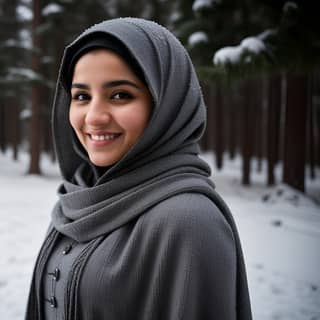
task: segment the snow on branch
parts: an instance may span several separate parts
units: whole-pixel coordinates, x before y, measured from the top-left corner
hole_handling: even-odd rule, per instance
[[[202,43],[207,43],[208,41],[208,37],[206,33],[202,31],[197,31],[190,35],[188,39],[188,44],[190,47],[194,47],[199,44]]]
[[[241,41],[240,45],[236,46],[231,46],[222,48],[218,50],[215,54],[213,58],[213,62],[215,65],[236,64],[241,62],[245,55],[249,54],[250,55],[256,56],[261,53],[267,51],[264,42],[258,37],[248,37]],[[250,58],[245,61],[250,62]]]
[[[257,36],[257,38],[264,42],[266,40],[271,37],[276,36],[278,31],[276,30],[278,29],[267,29],[261,33]]]
[[[4,40],[3,44],[0,44],[0,47],[11,48],[27,49],[31,49],[33,47],[27,44],[22,42],[15,39],[9,39],[5,41]]]
[[[229,63],[234,64],[240,62],[241,56],[243,51],[241,47],[242,46],[228,46],[230,47],[225,47],[218,50],[215,54],[213,59],[213,63],[217,65],[220,64],[225,64]]]
[[[18,18],[21,21],[31,21],[33,19],[33,15],[32,11],[28,6],[24,5],[20,5],[18,6],[17,6],[16,10]]]
[[[259,38],[255,37],[250,37],[243,39],[240,44],[241,47],[253,53],[258,54],[263,51],[265,50],[265,46],[263,42]]]
[[[298,8],[298,6],[296,2],[291,1],[287,1],[283,6],[283,12],[287,13],[288,12],[292,10],[297,10]]]
[[[23,109],[20,113],[19,118],[22,120],[30,119],[32,115],[32,110],[31,110],[27,108]]]
[[[213,8],[215,5],[220,3],[222,1],[220,0],[195,0],[192,7],[193,11],[198,12],[196,11],[201,11],[201,10]]]
[[[8,69],[8,73],[6,77],[6,80],[9,81],[14,81],[20,79],[22,79],[32,81],[40,80],[42,79],[41,75],[38,74],[32,70],[28,68],[23,68],[11,67],[9,68]]]
[[[49,4],[43,8],[42,13],[43,16],[50,16],[48,15],[59,13],[63,11],[63,7],[58,4],[54,3],[51,3]]]
[[[27,49],[31,49],[33,48],[32,41],[32,36],[30,30],[29,31],[26,27],[25,29],[21,29],[19,32],[19,38],[21,43],[23,47]]]

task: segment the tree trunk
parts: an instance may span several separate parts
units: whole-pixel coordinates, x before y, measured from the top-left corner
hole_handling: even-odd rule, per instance
[[[315,172],[315,143],[314,122],[314,114],[313,110],[314,110],[312,99],[314,82],[314,79],[311,75],[309,79],[308,102],[307,107],[308,105],[307,116],[308,120],[307,121],[307,148],[308,162],[310,170],[310,178],[314,180],[316,175]]]
[[[31,130],[30,153],[30,157],[29,174],[41,174],[39,163],[40,159],[41,132],[41,90],[39,82],[35,82],[32,87],[31,99],[32,103]],[[33,0],[33,20],[32,24],[33,44],[34,51],[32,57],[32,70],[38,74],[40,71],[40,56],[39,52],[40,48],[40,37],[38,33],[38,29],[40,25],[41,21],[41,11],[40,0]]]
[[[224,132],[223,109],[222,89],[221,85],[217,84],[215,89],[214,92],[214,100],[212,104],[214,105],[214,126],[213,124],[214,133],[213,131],[214,137],[214,146],[216,162],[216,166],[218,170],[221,170],[223,165],[223,153],[224,137],[223,130]]]
[[[289,185],[301,191],[305,191],[305,182],[304,184],[305,170],[306,144],[306,133],[307,111],[308,92],[307,79],[307,75],[291,74],[287,76],[287,99],[285,117],[284,157],[283,181]]]
[[[253,89],[252,80],[246,80],[244,84],[244,99],[242,102],[242,162],[242,185],[250,185],[250,172],[251,166],[252,144],[252,127],[253,125],[250,120],[251,118],[251,112],[253,100],[252,91]]]
[[[3,153],[5,152],[6,148],[6,138],[5,121],[5,107],[4,105],[0,105],[0,148]]]
[[[241,156],[242,156],[242,152],[243,146],[242,148],[243,142],[243,128],[242,124],[243,120],[244,105],[246,101],[245,96],[245,86],[243,81],[237,88],[236,96],[235,100],[236,104],[236,108],[234,109],[235,119],[236,119],[235,124],[235,139],[236,151],[237,149],[240,155]]]
[[[280,115],[281,105],[281,75],[275,75],[270,77],[269,82],[269,86],[268,90],[269,92],[269,96],[267,116],[267,184],[270,186],[274,185],[275,183],[274,169],[278,158],[279,138]]]
[[[202,151],[209,151],[210,149],[209,142],[208,144],[209,129],[210,131],[209,127],[211,126],[209,114],[209,106],[210,100],[209,102],[210,97],[209,94],[210,96],[209,86],[203,83],[201,83],[201,85],[203,93],[204,100],[207,107],[207,124],[206,129],[200,141],[200,146]]]
[[[11,123],[11,140],[13,152],[13,160],[18,160],[18,156],[19,138],[19,108],[17,100],[14,96],[12,99],[11,111],[12,115]]]
[[[264,93],[263,89],[264,85],[264,81],[261,77],[261,79],[257,79],[257,83],[253,84],[255,88],[254,89],[252,94],[253,96],[253,104],[251,114],[251,121],[255,127],[254,128],[253,144],[255,149],[254,155],[257,161],[257,172],[261,173],[262,169],[262,163],[264,143],[263,138],[264,113],[263,106]]]
[[[315,95],[313,99],[313,105],[314,107],[313,112],[315,124],[314,128],[315,146],[315,158],[316,166],[320,166],[320,82],[318,79],[317,84],[317,89],[315,93]]]
[[[230,94],[226,94],[226,99],[227,101],[225,105],[227,112],[226,118],[226,122],[228,133],[228,146],[230,160],[235,158],[236,149],[237,123],[237,115],[238,105],[236,104],[234,90],[230,88]]]
[[[207,131],[206,139],[207,149],[210,151],[214,151],[214,98],[213,100],[214,95],[214,91],[211,84],[207,87],[207,118],[208,120],[206,133]]]

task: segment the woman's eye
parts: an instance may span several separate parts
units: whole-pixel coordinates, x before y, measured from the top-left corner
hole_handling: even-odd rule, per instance
[[[86,101],[90,99],[89,95],[88,94],[80,93],[76,93],[78,94],[74,94],[72,97],[73,100],[80,101]]]
[[[124,92],[116,92],[118,93],[114,93],[111,97],[111,99],[116,100],[128,100],[133,98],[133,97],[130,93]]]

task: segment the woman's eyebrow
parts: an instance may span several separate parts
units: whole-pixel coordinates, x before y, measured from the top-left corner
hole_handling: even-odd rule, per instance
[[[83,89],[87,89],[88,91],[89,87],[89,86],[85,84],[77,83],[72,83],[71,88],[71,89],[74,88]]]
[[[107,82],[103,84],[103,88],[109,88],[118,86],[123,85],[129,85],[139,89],[141,88],[136,84],[135,83],[128,80],[115,80],[113,81]]]
[[[110,81],[103,84],[102,87],[105,88],[110,88],[119,86],[123,85],[127,85],[132,86],[139,89],[141,88],[136,84],[135,83],[128,80],[113,80],[115,81]],[[90,89],[90,86],[86,84],[80,83],[72,83],[71,88],[85,89],[88,90]]]

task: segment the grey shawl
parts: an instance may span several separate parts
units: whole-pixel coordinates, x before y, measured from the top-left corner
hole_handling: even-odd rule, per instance
[[[59,232],[79,242],[93,242],[76,267],[75,275],[70,286],[70,308],[66,319],[77,319],[77,280],[90,256],[102,238],[136,219],[167,199],[186,193],[202,194],[213,202],[219,209],[231,228],[235,243],[237,260],[236,265],[236,307],[238,320],[251,320],[251,315],[246,276],[241,247],[236,227],[229,211],[219,196],[215,193],[213,184],[209,178],[210,172],[209,166],[198,157],[199,149],[197,144],[205,128],[206,110],[198,80],[188,54],[176,38],[168,31],[156,23],[136,18],[121,18],[103,22],[89,28],[67,47],[64,53],[57,85],[53,111],[53,129],[56,151],[64,181],[59,189],[59,200],[52,213],[52,229],[39,255],[30,295],[26,319],[41,319],[41,312],[37,291],[41,286],[41,273]],[[66,71],[73,55],[87,38],[97,33],[104,33],[115,37],[124,44],[140,66],[144,74],[146,82],[153,98],[154,105],[151,119],[141,138],[125,156],[116,164],[102,171],[90,164],[85,153],[77,143],[68,120],[70,97],[66,84]]]

